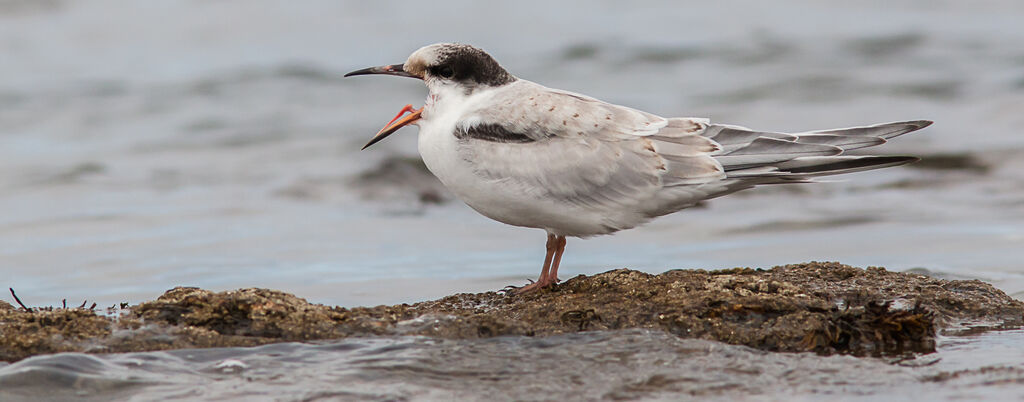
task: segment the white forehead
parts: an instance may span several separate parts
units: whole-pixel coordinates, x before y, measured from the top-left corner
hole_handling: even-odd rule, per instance
[[[445,43],[437,43],[422,47],[411,54],[405,63],[410,64],[417,64],[426,66],[435,65],[439,61],[440,57],[443,52],[442,49],[453,47],[453,44]]]

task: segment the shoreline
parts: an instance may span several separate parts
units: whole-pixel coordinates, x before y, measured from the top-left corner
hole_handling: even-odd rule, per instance
[[[216,293],[196,288],[175,288],[156,299],[106,314],[86,308],[35,308],[30,311],[0,301],[0,360],[13,362],[35,355],[63,352],[111,353],[193,348],[264,345],[269,343],[396,335],[417,335],[446,339],[473,339],[512,335],[539,337],[594,330],[659,329],[678,337],[711,340],[776,352],[814,352],[822,355],[901,356],[935,352],[935,335],[1019,327],[1024,323],[1024,303],[979,280],[944,280],[913,273],[898,273],[875,267],[860,269],[837,263],[810,262],[758,270],[743,268],[716,271],[674,270],[655,275],[624,269],[571,278],[553,288],[520,296],[504,292],[462,293],[426,302],[385,306],[345,308],[313,304],[285,292],[254,288]]]

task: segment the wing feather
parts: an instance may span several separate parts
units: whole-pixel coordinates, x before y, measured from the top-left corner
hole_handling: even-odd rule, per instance
[[[708,125],[706,119],[667,119],[634,109],[610,104],[577,94],[549,89],[533,84],[510,91],[487,103],[500,106],[475,111],[457,125],[471,132],[474,125],[500,125],[506,132],[520,133],[535,140],[528,142],[497,142],[467,136],[458,140],[460,157],[471,162],[479,176],[513,185],[537,197],[597,210],[629,211],[630,216],[609,215],[606,225],[615,230],[632,226],[662,212],[667,204],[696,203],[706,194],[703,190],[676,191],[672,198],[659,195],[666,187],[692,186],[719,180],[725,177],[724,169],[711,155],[721,149],[717,143],[701,135]],[[502,116],[517,116],[513,121]]]
[[[488,102],[488,108],[471,111],[455,126],[468,134],[457,138],[459,156],[470,162],[478,176],[516,188],[545,202],[561,202],[605,216],[606,233],[639,225],[653,217],[670,213],[708,199],[763,184],[804,182],[818,176],[874,169],[911,162],[909,157],[862,157],[840,156],[844,151],[884,144],[887,139],[926,127],[930,122],[916,121],[792,134],[751,130],[741,126],[714,124],[699,118],[664,118],[638,110],[606,103],[583,95],[548,88],[520,79]]]

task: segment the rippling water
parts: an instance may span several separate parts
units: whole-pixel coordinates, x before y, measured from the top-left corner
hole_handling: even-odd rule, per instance
[[[69,353],[36,357],[0,368],[0,396],[4,401],[75,400],[398,400],[583,400],[611,399],[678,400],[682,395],[715,400],[746,398],[776,400],[782,395],[799,400],[836,400],[838,394],[849,400],[1008,400],[1018,397],[1024,377],[1024,350],[1018,346],[1024,331],[1009,331],[945,340],[940,354],[899,361],[842,356],[822,357],[811,354],[774,353],[714,342],[679,338],[660,331],[631,330],[614,332],[592,332],[544,338],[508,337],[481,340],[453,341],[411,337],[356,339],[317,344],[276,344],[253,348],[230,348],[102,355]]]
[[[1024,294],[1024,141],[1019,129],[1024,126],[1024,9],[1019,2],[772,2],[761,5],[594,2],[437,3],[418,8],[375,2],[150,2],[0,0],[0,220],[0,277],[31,306],[89,299],[103,305],[152,299],[175,285],[192,285],[215,290],[254,286],[285,290],[324,304],[359,305],[427,300],[459,291],[492,290],[537,276],[543,253],[543,233],[492,223],[458,202],[422,203],[437,184],[422,180],[414,167],[380,172],[383,161],[415,156],[415,129],[408,129],[365,152],[357,150],[402,104],[421,104],[425,91],[416,81],[380,78],[343,80],[340,74],[357,68],[401,61],[418,46],[439,41],[462,41],[486,48],[517,76],[668,116],[697,116],[769,130],[808,130],[909,119],[933,119],[936,125],[887,144],[883,151],[924,155],[926,164],[853,175],[831,184],[755,189],[657,220],[643,228],[587,241],[571,240],[562,268],[566,276],[624,267],[657,272],[672,268],[762,267],[815,259],[902,269],[920,268],[952,278],[982,278],[1017,296]],[[118,357],[61,356],[32,361],[76,359],[106,374],[95,377],[54,375],[52,379],[126,392],[161,388],[162,375],[124,368],[130,359],[181,369],[188,381],[238,380],[245,376],[200,370],[218,360],[215,352],[175,352]],[[307,355],[330,349],[329,356],[435,342],[421,339],[354,340],[331,346],[282,345],[228,353],[262,356],[286,349]],[[541,340],[500,340],[485,347],[511,342],[542,355]],[[137,384],[106,372],[140,376]],[[671,341],[701,350],[709,344]]]

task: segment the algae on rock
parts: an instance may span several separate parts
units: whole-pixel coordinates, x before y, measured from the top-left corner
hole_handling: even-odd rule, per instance
[[[543,336],[581,331],[659,328],[681,337],[707,339],[772,351],[882,356],[934,352],[936,331],[969,320],[1004,326],[1020,326],[1024,320],[1024,304],[982,281],[949,281],[916,274],[891,272],[878,268],[860,269],[836,263],[811,262],[759,270],[740,268],[719,271],[675,270],[656,275],[625,269],[572,278],[550,289],[522,295],[506,292],[458,294],[427,302],[389,306],[343,308],[312,304],[291,294],[265,289],[245,289],[223,292],[180,287],[170,290],[156,300],[128,308],[120,317],[101,316],[88,309],[47,309],[28,311],[0,304],[0,360],[17,360],[36,354],[68,351],[119,352],[198,347],[247,346],[276,342],[342,338],[352,336],[417,335],[456,339],[482,338],[506,335]]]

